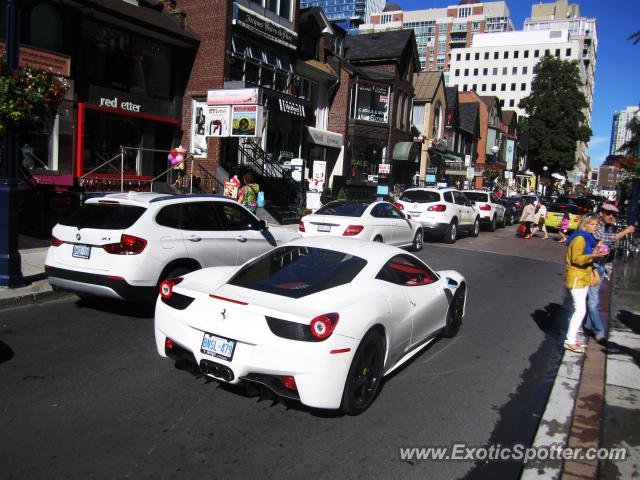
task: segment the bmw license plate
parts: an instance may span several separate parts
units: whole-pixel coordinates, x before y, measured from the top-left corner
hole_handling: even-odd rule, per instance
[[[203,338],[200,351],[205,354],[218,358],[230,361],[233,356],[236,344],[236,341],[221,337],[205,332]]]
[[[419,217],[421,214],[421,212],[417,211],[411,211],[408,213],[412,216],[410,217]]]
[[[91,245],[73,244],[72,257],[88,259],[90,257],[91,251]]]
[[[320,232],[330,232],[332,226],[328,225],[319,224],[317,227],[317,231]]]

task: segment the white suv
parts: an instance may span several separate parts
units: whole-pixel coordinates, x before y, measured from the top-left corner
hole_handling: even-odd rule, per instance
[[[88,199],[82,207],[54,227],[52,233],[52,245],[47,252],[45,266],[50,284],[54,287],[87,296],[98,296],[125,300],[144,301],[155,299],[159,282],[205,267],[241,265],[248,260],[299,236],[294,230],[278,227],[267,228],[266,224],[236,202],[220,195],[173,195],[129,192]]]
[[[495,193],[478,190],[465,190],[463,192],[470,201],[474,202],[480,213],[480,217],[481,223],[485,224],[491,232],[495,231],[497,226],[501,227],[505,227],[505,207],[504,207]]]
[[[460,230],[465,230],[473,236],[478,236],[480,217],[478,209],[468,200],[462,192],[451,188],[440,189],[432,188],[412,188],[403,192],[395,206],[410,215],[411,219],[421,224],[426,235],[440,238],[449,243],[454,243]]]

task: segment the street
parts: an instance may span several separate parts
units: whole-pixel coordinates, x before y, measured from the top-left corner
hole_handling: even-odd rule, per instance
[[[515,238],[514,226],[491,233],[483,231],[478,238],[462,238],[454,245],[426,242],[420,255],[433,269],[457,269],[469,281],[468,298],[463,327],[455,339],[440,339],[387,379],[378,398],[363,415],[352,417],[264,400],[175,368],[172,362],[157,356],[153,333],[153,309],[109,302],[81,300],[74,297],[3,311],[0,323],[1,433],[0,463],[5,479],[56,478],[252,478],[426,478],[433,479],[518,478],[522,464],[505,462],[475,463],[468,461],[401,461],[399,447],[445,446],[461,442],[471,446],[531,444],[563,352],[561,337],[567,315],[564,282],[564,246],[551,240]]]

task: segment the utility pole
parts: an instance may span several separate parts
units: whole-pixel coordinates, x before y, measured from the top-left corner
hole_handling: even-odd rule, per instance
[[[17,221],[17,172],[18,150],[18,138],[16,126],[8,123],[5,127],[4,140],[4,162],[2,176],[0,180],[0,287],[7,288],[13,288],[24,284],[21,268],[21,259],[19,251]],[[19,60],[18,11],[17,0],[6,0],[5,14],[6,18],[6,51],[7,67],[10,74],[18,70]]]

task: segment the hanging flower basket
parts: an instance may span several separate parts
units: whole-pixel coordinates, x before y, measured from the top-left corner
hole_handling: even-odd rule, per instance
[[[54,117],[58,106],[63,99],[69,87],[69,83],[65,78],[47,71],[29,66],[21,67],[16,71],[9,72],[6,62],[6,57],[3,53],[0,57],[0,135],[3,134],[5,126],[10,124],[20,127],[34,123],[39,118],[45,117],[50,119]]]

